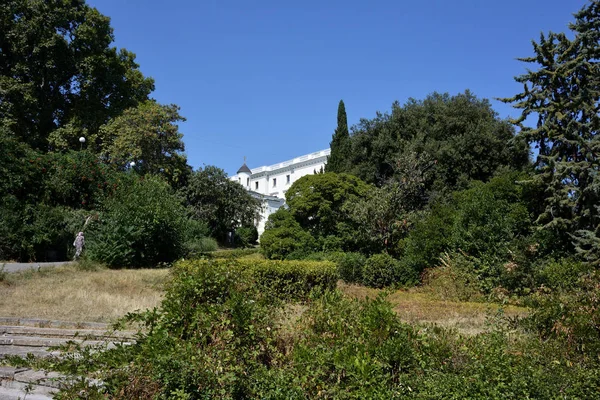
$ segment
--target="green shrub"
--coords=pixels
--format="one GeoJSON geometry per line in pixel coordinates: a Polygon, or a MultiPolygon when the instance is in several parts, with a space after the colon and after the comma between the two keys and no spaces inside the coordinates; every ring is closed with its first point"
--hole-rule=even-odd
{"type": "Polygon", "coordinates": [[[374,255],[367,259],[363,268],[362,277],[363,283],[368,286],[376,288],[381,288],[395,284],[408,284],[416,282],[417,277],[412,269],[406,268],[397,260],[396,260],[388,254],[383,253],[374,255]]]}
{"type": "Polygon", "coordinates": [[[244,274],[248,276],[254,286],[259,287],[261,291],[275,297],[283,299],[302,300],[307,298],[313,289],[317,289],[321,291],[335,288],[338,278],[335,264],[328,262],[306,261],[289,261],[246,259],[226,259],[192,260],[180,261],[175,266],[177,271],[184,270],[193,273],[194,269],[202,271],[208,267],[226,270],[234,274],[244,274]]]}
{"type": "Polygon", "coordinates": [[[521,187],[514,182],[524,177],[514,172],[493,178],[489,183],[473,182],[471,188],[455,194],[455,201],[457,209],[452,226],[452,249],[459,249],[474,257],[490,256],[506,257],[507,253],[506,249],[515,238],[528,235],[532,224],[526,204],[521,199],[521,187]]]}
{"type": "Polygon", "coordinates": [[[99,222],[93,225],[86,236],[88,258],[105,264],[110,267],[153,267],[160,263],[169,263],[184,255],[185,227],[185,210],[179,199],[172,191],[168,184],[159,178],[150,176],[142,177],[133,176],[129,185],[124,185],[118,188],[114,196],[107,199],[104,205],[106,211],[100,217],[99,222]]]}
{"type": "MultiPolygon", "coordinates": [[[[376,299],[355,300],[337,291],[313,291],[300,316],[287,316],[285,303],[275,301],[265,289],[272,281],[260,283],[253,263],[230,260],[194,261],[177,262],[164,300],[158,309],[129,315],[127,322],[140,322],[144,325],[135,343],[101,351],[91,351],[82,346],[74,353],[65,348],[63,357],[47,361],[25,360],[22,364],[33,363],[80,375],[94,375],[105,383],[100,389],[84,386],[75,380],[60,393],[65,398],[102,398],[271,399],[292,398],[390,399],[397,398],[433,399],[514,399],[596,398],[600,387],[600,364],[597,358],[597,348],[589,347],[589,357],[566,353],[565,340],[550,337],[542,341],[531,335],[514,335],[491,323],[490,331],[474,335],[462,335],[437,327],[412,327],[402,322],[381,293],[376,299]]],[[[282,269],[293,269],[318,263],[265,261],[260,269],[273,268],[279,277],[282,269]]],[[[588,319],[586,332],[591,333],[598,319],[588,319]]],[[[598,305],[575,312],[597,313],[598,305]]],[[[569,308],[562,317],[568,321],[569,308]]]]}
{"type": "Polygon", "coordinates": [[[255,226],[243,226],[236,229],[234,239],[235,245],[243,248],[253,246],[255,245],[258,239],[258,232],[255,226]]]}
{"type": "Polygon", "coordinates": [[[44,182],[44,190],[45,202],[56,205],[61,205],[75,208],[92,209],[97,208],[105,197],[113,193],[118,186],[124,184],[123,179],[124,175],[114,171],[106,164],[102,163],[98,156],[86,150],[80,151],[70,151],[66,153],[51,153],[46,156],[46,165],[48,169],[45,173],[44,182]]]}
{"type": "Polygon", "coordinates": [[[441,255],[445,252],[461,252],[472,257],[475,264],[473,271],[481,274],[479,280],[484,282],[488,291],[499,285],[517,286],[530,279],[524,275],[524,259],[515,264],[514,254],[519,244],[530,235],[532,224],[527,203],[523,197],[523,188],[516,182],[527,177],[520,173],[510,172],[498,176],[486,183],[472,182],[469,189],[454,193],[448,204],[441,201],[432,205],[431,209],[422,215],[415,215],[413,228],[400,244],[403,265],[407,271],[413,270],[418,275],[425,269],[436,266],[441,255]],[[510,267],[515,265],[522,267],[517,270],[510,267]]]}
{"type": "Polygon", "coordinates": [[[289,212],[282,208],[270,216],[266,226],[265,231],[260,238],[261,251],[268,259],[286,259],[291,254],[295,252],[302,254],[307,254],[315,251],[316,247],[316,241],[308,232],[303,230],[299,224],[289,212]]]}
{"type": "Polygon", "coordinates": [[[248,249],[231,249],[214,251],[205,255],[211,259],[235,259],[244,257],[249,256],[256,255],[259,253],[259,249],[253,248],[248,249]]]}
{"type": "Polygon", "coordinates": [[[469,264],[469,260],[461,254],[451,253],[445,253],[440,259],[440,265],[436,267],[426,270],[423,276],[423,281],[426,289],[439,298],[443,300],[458,301],[467,301],[480,300],[482,295],[478,278],[469,264]]]}
{"type": "Polygon", "coordinates": [[[525,326],[539,333],[543,339],[556,338],[561,340],[571,349],[596,357],[600,352],[600,276],[596,270],[589,274],[580,277],[576,288],[568,291],[556,291],[548,293],[542,290],[530,298],[533,310],[530,316],[522,322],[525,326]]]}
{"type": "Polygon", "coordinates": [[[307,261],[286,261],[264,260],[251,260],[244,262],[245,260],[238,261],[251,271],[257,282],[265,292],[269,292],[276,297],[282,297],[288,299],[306,299],[313,289],[318,288],[319,290],[334,289],[338,279],[337,270],[335,264],[329,262],[307,261]]]}
{"type": "Polygon", "coordinates": [[[187,257],[197,257],[217,250],[218,245],[215,239],[208,237],[203,237],[196,239],[192,240],[188,240],[185,244],[185,246],[187,257]]]}
{"type": "Polygon", "coordinates": [[[338,273],[341,279],[348,283],[361,283],[363,280],[363,276],[362,272],[366,262],[366,257],[359,253],[352,253],[335,252],[326,255],[326,258],[331,261],[336,263],[338,267],[338,273]]]}
{"type": "Polygon", "coordinates": [[[33,256],[33,250],[31,242],[24,232],[24,207],[15,196],[11,195],[0,196],[0,260],[22,260],[27,261],[33,256]]]}
{"type": "Polygon", "coordinates": [[[430,211],[413,216],[414,222],[413,227],[405,239],[401,241],[400,245],[402,256],[402,261],[406,268],[412,269],[417,274],[437,264],[440,255],[450,247],[451,233],[455,210],[452,206],[441,203],[437,203],[432,207],[430,211]]]}
{"type": "Polygon", "coordinates": [[[555,289],[574,289],[583,275],[592,271],[592,267],[582,262],[571,259],[562,259],[557,261],[553,260],[543,263],[538,274],[538,282],[546,286],[555,289]]]}

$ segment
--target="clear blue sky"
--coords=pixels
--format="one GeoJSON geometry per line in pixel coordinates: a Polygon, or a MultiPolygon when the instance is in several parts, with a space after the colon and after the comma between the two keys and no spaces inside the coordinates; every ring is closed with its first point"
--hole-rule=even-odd
{"type": "MultiPolygon", "coordinates": [[[[525,71],[525,66],[514,58],[532,55],[531,39],[537,39],[542,31],[566,31],[573,13],[586,4],[586,0],[403,0],[349,0],[257,1],[241,0],[87,0],[90,4],[112,19],[117,45],[134,52],[144,74],[155,79],[157,88],[153,95],[160,103],[177,103],[188,121],[180,125],[191,166],[215,165],[234,175],[246,155],[250,167],[272,164],[328,147],[335,127],[338,101],[344,99],[350,125],[364,117],[372,118],[376,111],[388,111],[393,101],[405,102],[410,97],[421,99],[433,91],[455,93],[470,89],[478,96],[488,98],[511,96],[523,88],[512,79],[525,71]]],[[[510,106],[493,101],[494,108],[504,117],[517,114],[510,106]]]]}

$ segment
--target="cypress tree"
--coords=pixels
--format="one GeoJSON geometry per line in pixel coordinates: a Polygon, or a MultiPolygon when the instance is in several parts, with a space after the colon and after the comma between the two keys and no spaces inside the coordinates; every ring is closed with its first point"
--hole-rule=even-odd
{"type": "Polygon", "coordinates": [[[503,101],[514,103],[515,107],[522,110],[521,117],[514,121],[521,129],[519,135],[539,149],[536,178],[545,190],[545,210],[537,220],[544,228],[553,230],[567,241],[574,239],[575,248],[589,261],[597,264],[600,247],[598,237],[600,222],[600,211],[597,206],[600,199],[600,184],[599,169],[600,139],[598,135],[600,128],[600,16],[600,0],[594,0],[575,15],[575,22],[568,26],[575,36],[571,40],[563,33],[541,34],[539,42],[532,41],[535,56],[519,59],[524,62],[539,64],[539,70],[530,70],[525,74],[514,79],[524,85],[524,92],[503,101]],[[525,119],[531,115],[537,117],[537,124],[535,128],[524,126],[525,119]]]}
{"type": "Polygon", "coordinates": [[[345,107],[343,100],[340,100],[338,108],[337,121],[337,127],[332,137],[332,141],[330,143],[331,153],[328,158],[325,170],[327,172],[337,172],[335,173],[345,172],[350,151],[350,138],[348,129],[347,118],[345,107]]]}

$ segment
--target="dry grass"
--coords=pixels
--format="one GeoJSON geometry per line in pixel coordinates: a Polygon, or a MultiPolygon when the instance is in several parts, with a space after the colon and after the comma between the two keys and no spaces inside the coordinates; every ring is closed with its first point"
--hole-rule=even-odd
{"type": "MultiPolygon", "coordinates": [[[[489,322],[497,316],[500,308],[504,316],[513,318],[527,315],[527,308],[512,306],[502,306],[498,304],[475,302],[463,302],[440,300],[425,290],[420,289],[400,290],[390,293],[387,298],[392,305],[394,310],[406,323],[431,324],[442,327],[455,329],[464,334],[473,335],[489,329],[489,322]]],[[[338,287],[347,295],[356,298],[375,297],[382,291],[361,286],[340,283],[338,287]]]]}
{"type": "MultiPolygon", "coordinates": [[[[114,270],[102,269],[94,271],[84,271],[74,266],[69,266],[15,274],[8,274],[4,282],[0,282],[0,316],[26,317],[75,321],[111,322],[131,311],[147,309],[159,305],[164,293],[164,283],[169,279],[169,271],[165,269],[129,270],[114,270]]],[[[496,304],[477,302],[464,302],[441,300],[425,288],[389,292],[388,299],[402,320],[408,323],[433,324],[443,327],[456,329],[465,334],[475,334],[486,330],[489,326],[488,322],[497,312],[500,306],[496,304]]],[[[348,285],[340,282],[338,286],[346,295],[357,298],[376,297],[380,290],[354,285],[348,285]]],[[[280,321],[290,330],[306,307],[296,306],[286,310],[280,321]]],[[[527,309],[513,306],[504,306],[503,311],[504,315],[510,317],[519,317],[527,314],[527,309]]]]}
{"type": "Polygon", "coordinates": [[[83,271],[74,266],[65,266],[13,274],[9,274],[7,279],[0,283],[0,316],[12,316],[74,321],[111,322],[131,311],[147,309],[157,306],[160,302],[164,293],[163,288],[169,274],[167,269],[115,270],[101,269],[94,271],[83,271]]]}

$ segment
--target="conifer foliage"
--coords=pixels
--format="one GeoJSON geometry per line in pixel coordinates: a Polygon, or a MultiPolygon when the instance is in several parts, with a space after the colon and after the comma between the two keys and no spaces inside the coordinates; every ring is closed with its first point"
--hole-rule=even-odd
{"type": "Polygon", "coordinates": [[[337,127],[332,137],[332,140],[330,144],[331,152],[326,165],[326,172],[334,172],[339,173],[345,171],[345,167],[349,154],[350,138],[348,129],[347,116],[343,100],[340,100],[338,108],[337,123],[337,127]]]}
{"type": "Polygon", "coordinates": [[[514,103],[515,107],[522,110],[520,118],[515,121],[521,128],[520,136],[539,149],[536,178],[545,190],[545,210],[537,220],[545,227],[561,234],[564,239],[574,238],[577,249],[590,261],[597,261],[600,249],[598,237],[600,220],[599,202],[600,196],[599,160],[600,142],[598,135],[600,128],[600,1],[594,0],[575,14],[575,20],[569,27],[573,34],[571,39],[564,33],[541,34],[539,42],[532,41],[535,56],[519,59],[524,62],[539,65],[537,70],[532,69],[522,76],[516,77],[516,81],[524,84],[523,92],[503,101],[514,103]],[[528,116],[537,117],[537,124],[534,129],[523,125],[528,116]]]}

